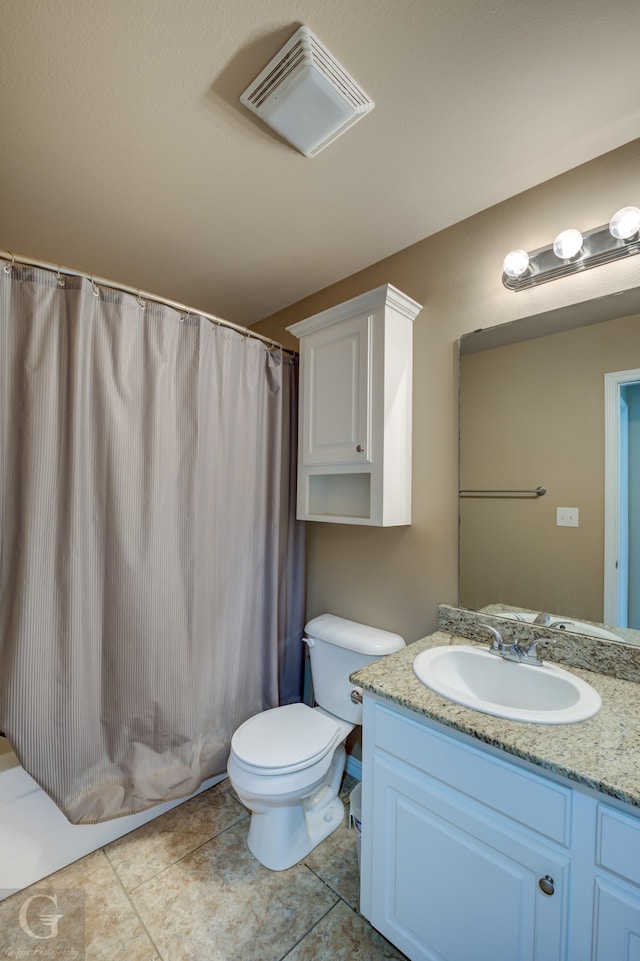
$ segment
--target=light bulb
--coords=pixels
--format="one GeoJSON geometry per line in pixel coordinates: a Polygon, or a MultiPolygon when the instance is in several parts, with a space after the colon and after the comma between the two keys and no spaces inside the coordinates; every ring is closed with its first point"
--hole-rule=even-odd
{"type": "Polygon", "coordinates": [[[553,252],[559,259],[568,260],[576,256],[582,248],[583,240],[582,234],[577,229],[568,229],[561,232],[555,239],[553,243],[553,252]]]}
{"type": "Polygon", "coordinates": [[[516,279],[522,276],[527,270],[529,266],[529,255],[524,249],[516,249],[509,252],[506,256],[503,262],[503,271],[510,279],[516,279]]]}
{"type": "Polygon", "coordinates": [[[610,233],[615,238],[619,240],[628,241],[634,238],[640,231],[640,208],[633,206],[628,206],[622,208],[615,213],[611,219],[609,226],[610,233]]]}

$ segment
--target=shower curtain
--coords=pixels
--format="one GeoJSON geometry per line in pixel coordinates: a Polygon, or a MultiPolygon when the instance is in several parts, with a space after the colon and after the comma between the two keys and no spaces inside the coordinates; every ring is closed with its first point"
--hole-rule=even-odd
{"type": "Polygon", "coordinates": [[[21,763],[73,823],[89,823],[128,814],[192,793],[204,779],[224,772],[232,733],[248,716],[281,703],[301,700],[304,526],[294,520],[297,365],[287,354],[220,324],[75,277],[0,263],[0,723],[21,763]]]}

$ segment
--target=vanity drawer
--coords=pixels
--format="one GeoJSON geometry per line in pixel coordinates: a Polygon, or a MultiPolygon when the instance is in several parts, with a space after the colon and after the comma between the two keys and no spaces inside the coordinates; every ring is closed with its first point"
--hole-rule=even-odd
{"type": "Polygon", "coordinates": [[[456,738],[455,734],[442,734],[426,724],[405,716],[376,703],[374,707],[373,735],[375,747],[384,751],[519,824],[565,846],[569,846],[572,796],[570,789],[502,760],[456,738]]]}
{"type": "Polygon", "coordinates": [[[599,866],[614,873],[636,885],[640,885],[640,819],[627,815],[614,809],[599,805],[597,817],[596,862],[599,866]]]}

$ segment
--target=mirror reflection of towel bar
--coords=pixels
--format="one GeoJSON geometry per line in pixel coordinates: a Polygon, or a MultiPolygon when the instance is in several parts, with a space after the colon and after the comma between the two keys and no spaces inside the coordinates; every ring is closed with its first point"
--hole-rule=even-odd
{"type": "Polygon", "coordinates": [[[476,497],[499,498],[537,498],[546,495],[546,488],[539,486],[534,489],[524,489],[502,490],[495,489],[477,490],[459,490],[459,497],[476,497]]]}

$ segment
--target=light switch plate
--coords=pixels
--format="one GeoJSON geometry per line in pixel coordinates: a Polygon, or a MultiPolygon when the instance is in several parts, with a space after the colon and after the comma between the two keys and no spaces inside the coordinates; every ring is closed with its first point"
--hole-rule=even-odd
{"type": "Polygon", "coordinates": [[[577,508],[558,507],[556,524],[557,526],[572,527],[579,527],[579,509],[577,508]]]}

